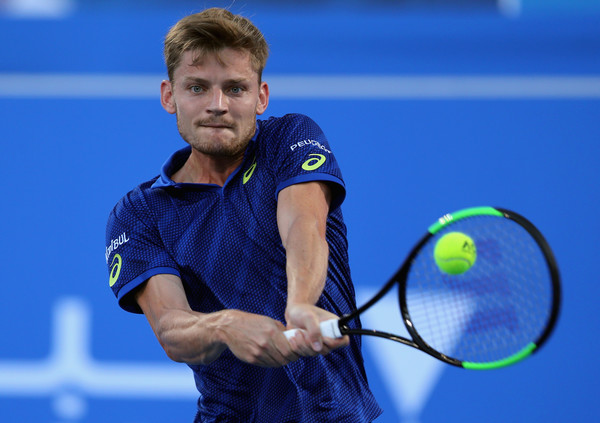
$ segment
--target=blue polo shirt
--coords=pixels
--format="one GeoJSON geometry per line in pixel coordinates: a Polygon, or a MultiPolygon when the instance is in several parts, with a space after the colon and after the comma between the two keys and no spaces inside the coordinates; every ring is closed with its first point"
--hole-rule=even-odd
{"type": "MultiPolygon", "coordinates": [[[[236,309],[268,316],[283,322],[287,296],[286,257],[277,226],[276,215],[278,193],[287,186],[308,181],[325,181],[332,187],[333,201],[327,222],[327,239],[329,246],[329,266],[324,291],[317,305],[340,316],[356,308],[348,263],[346,231],[340,207],[345,195],[345,187],[338,164],[321,129],[309,117],[294,114],[257,122],[256,132],[247,149],[241,166],[231,174],[224,185],[175,183],[170,177],[185,163],[191,152],[190,146],[177,151],[165,163],[159,176],[139,186],[121,199],[110,214],[107,229],[106,259],[109,270],[109,284],[123,309],[137,313],[141,312],[131,293],[153,275],[172,274],[181,277],[191,309],[205,313],[228,309],[236,309]]],[[[243,363],[227,350],[208,366],[191,366],[199,393],[197,422],[235,421],[256,422],[370,422],[379,414],[380,410],[368,387],[360,352],[360,338],[354,337],[349,347],[336,350],[327,356],[304,358],[281,368],[267,369],[243,363]]]]}

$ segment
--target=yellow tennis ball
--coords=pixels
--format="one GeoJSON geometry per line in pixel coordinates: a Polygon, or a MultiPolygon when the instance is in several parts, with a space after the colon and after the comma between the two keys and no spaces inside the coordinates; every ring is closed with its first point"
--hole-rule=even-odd
{"type": "Polygon", "coordinates": [[[449,232],[440,238],[436,244],[434,250],[434,259],[439,268],[444,272],[451,275],[458,275],[464,273],[472,267],[476,260],[477,255],[475,243],[470,237],[463,233],[459,232],[449,232]]]}

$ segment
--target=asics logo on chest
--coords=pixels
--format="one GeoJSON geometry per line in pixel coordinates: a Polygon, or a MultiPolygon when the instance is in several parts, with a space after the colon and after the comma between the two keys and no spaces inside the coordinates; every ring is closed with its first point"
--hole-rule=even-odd
{"type": "Polygon", "coordinates": [[[252,164],[249,168],[243,175],[243,184],[245,184],[249,181],[253,174],[255,170],[257,165],[256,161],[256,157],[255,157],[252,164]]]}

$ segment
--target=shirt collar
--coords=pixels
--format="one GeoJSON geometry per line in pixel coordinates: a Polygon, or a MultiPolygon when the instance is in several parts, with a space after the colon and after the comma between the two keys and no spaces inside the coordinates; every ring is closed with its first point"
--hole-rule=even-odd
{"type": "MultiPolygon", "coordinates": [[[[176,186],[188,185],[189,184],[176,183],[171,179],[172,175],[184,165],[191,153],[191,146],[188,145],[172,154],[164,163],[162,166],[161,171],[159,176],[153,184],[151,188],[177,187],[176,186]]],[[[253,145],[258,137],[260,126],[258,120],[256,123],[256,130],[246,150],[246,157],[252,143],[253,145]]]]}

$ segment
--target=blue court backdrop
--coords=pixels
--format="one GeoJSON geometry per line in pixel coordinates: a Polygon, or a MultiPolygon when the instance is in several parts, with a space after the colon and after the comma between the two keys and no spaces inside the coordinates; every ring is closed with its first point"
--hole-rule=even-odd
{"type": "MultiPolygon", "coordinates": [[[[504,2],[504,12],[493,2],[430,10],[375,5],[368,9],[355,3],[328,2],[301,7],[234,2],[232,10],[249,16],[264,31],[272,50],[264,79],[271,84],[271,101],[267,116],[295,112],[308,114],[322,126],[342,167],[349,193],[343,207],[348,226],[352,269],[360,301],[377,289],[396,269],[416,239],[441,215],[464,207],[486,205],[510,208],[529,218],[540,228],[555,251],[563,278],[564,300],[557,331],[540,353],[516,366],[489,372],[463,371],[391,342],[365,339],[364,354],[371,385],[385,412],[378,422],[529,422],[598,421],[597,381],[600,371],[598,246],[600,231],[600,19],[594,2],[577,2],[584,14],[552,2],[552,10],[536,10],[536,2],[504,2]]],[[[195,415],[195,395],[191,372],[183,365],[169,362],[143,317],[120,311],[108,287],[104,233],[107,215],[116,201],[133,186],[156,175],[167,155],[182,146],[173,117],[162,110],[157,94],[163,71],[161,44],[165,31],[182,16],[203,7],[184,2],[163,6],[157,2],[89,2],[51,18],[10,16],[6,1],[0,23],[0,100],[2,207],[0,211],[2,290],[0,302],[0,422],[104,423],[190,422],[195,415]]],[[[392,296],[363,318],[365,325],[385,324],[389,330],[402,331],[392,296]]]]}

